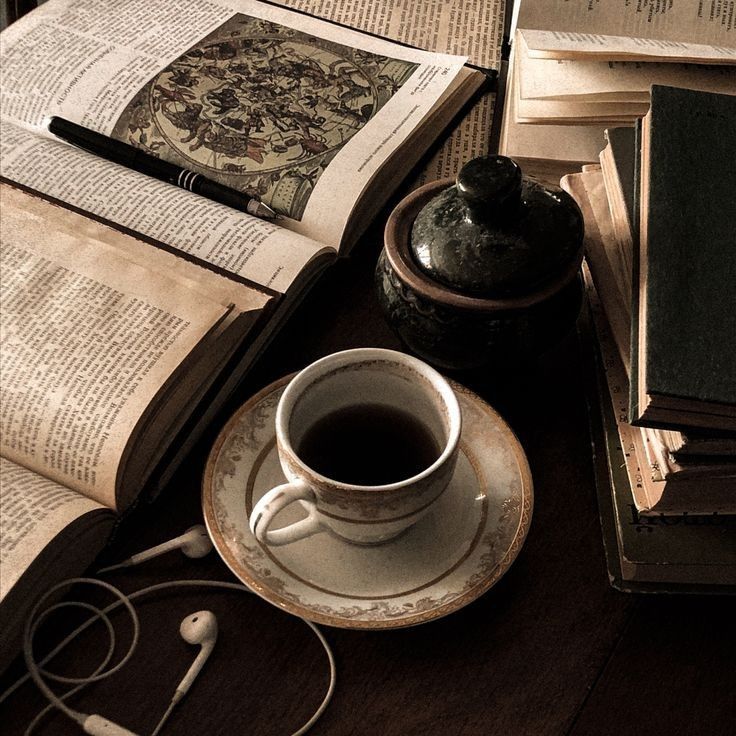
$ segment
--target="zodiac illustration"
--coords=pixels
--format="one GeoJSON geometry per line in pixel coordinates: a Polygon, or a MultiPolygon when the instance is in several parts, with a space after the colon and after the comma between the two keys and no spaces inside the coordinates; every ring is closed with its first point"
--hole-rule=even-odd
{"type": "Polygon", "coordinates": [[[113,135],[158,155],[175,161],[262,199],[292,218],[299,219],[318,177],[342,148],[406,82],[418,65],[329,42],[284,26],[238,14],[156,75],[134,98],[118,120],[113,135]]]}

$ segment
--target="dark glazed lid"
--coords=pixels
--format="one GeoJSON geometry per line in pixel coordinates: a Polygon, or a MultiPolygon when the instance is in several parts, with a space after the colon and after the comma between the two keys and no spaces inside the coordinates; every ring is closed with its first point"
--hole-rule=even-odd
{"type": "Polygon", "coordinates": [[[532,292],[564,272],[580,251],[583,235],[583,218],[575,201],[560,188],[547,188],[530,179],[524,178],[518,165],[510,159],[499,154],[470,160],[459,172],[456,183],[431,200],[419,213],[412,228],[410,248],[418,268],[432,279],[459,292],[477,297],[498,298],[518,296],[532,292]]]}

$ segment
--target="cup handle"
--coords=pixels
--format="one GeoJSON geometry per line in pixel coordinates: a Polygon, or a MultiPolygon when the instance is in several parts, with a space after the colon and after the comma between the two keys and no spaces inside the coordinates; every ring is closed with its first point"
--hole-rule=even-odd
{"type": "Polygon", "coordinates": [[[287,544],[315,534],[323,529],[314,501],[315,497],[311,488],[304,481],[296,480],[275,487],[268,491],[256,504],[250,516],[249,525],[252,532],[258,541],[264,544],[275,546],[287,544]],[[275,516],[282,510],[295,501],[301,501],[308,509],[308,514],[306,518],[282,528],[271,530],[269,528],[275,516]]]}

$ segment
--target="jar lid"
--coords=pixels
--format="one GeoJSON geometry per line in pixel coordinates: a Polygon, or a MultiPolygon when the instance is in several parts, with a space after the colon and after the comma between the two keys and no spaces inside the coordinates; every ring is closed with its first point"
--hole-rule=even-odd
{"type": "Polygon", "coordinates": [[[439,194],[420,211],[412,227],[410,249],[418,268],[432,279],[461,293],[488,298],[510,297],[530,293],[561,274],[579,254],[583,236],[583,217],[573,198],[559,188],[546,187],[522,175],[521,169],[512,159],[497,154],[471,160],[460,169],[455,184],[439,194]]]}

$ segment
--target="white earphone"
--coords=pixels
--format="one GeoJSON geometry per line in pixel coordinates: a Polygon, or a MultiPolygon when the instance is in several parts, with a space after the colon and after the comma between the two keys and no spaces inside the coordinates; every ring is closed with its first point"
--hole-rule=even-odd
{"type": "Polygon", "coordinates": [[[183,620],[180,626],[180,634],[185,641],[192,645],[199,645],[201,649],[192,665],[178,686],[173,697],[173,702],[178,702],[187,692],[204,665],[214,647],[218,632],[217,620],[213,612],[204,610],[194,613],[183,620]]]}
{"type": "MultiPolygon", "coordinates": [[[[169,705],[153,732],[151,736],[156,736],[160,731],[176,705],[188,691],[201,670],[213,649],[217,638],[218,630],[216,616],[210,611],[204,610],[192,614],[183,619],[180,626],[180,634],[187,643],[201,646],[200,651],[184,677],[179,684],[169,705]]],[[[92,714],[85,717],[81,723],[86,733],[96,736],[136,736],[136,734],[98,714],[92,714]]]]}
{"type": "MultiPolygon", "coordinates": [[[[140,628],[139,617],[131,601],[156,592],[176,588],[200,587],[251,593],[250,589],[241,584],[215,580],[175,580],[149,586],[127,595],[111,584],[94,578],[72,578],[53,585],[36,603],[26,623],[23,648],[28,673],[0,695],[0,702],[4,701],[30,677],[50,703],[37,715],[25,731],[28,735],[49,709],[56,708],[75,721],[91,736],[138,736],[133,732],[98,714],[86,714],[70,708],[64,701],[85,685],[108,677],[121,669],[131,657],[138,643],[140,628]],[[57,675],[41,668],[96,621],[102,621],[108,630],[111,647],[95,671],[87,677],[74,678],[57,675]],[[75,606],[92,611],[92,616],[82,623],[40,661],[36,661],[33,650],[33,639],[40,624],[57,608],[75,606]],[[43,609],[43,604],[65,587],[81,584],[100,586],[118,599],[104,608],[97,608],[87,603],[71,601],[57,603],[43,609]],[[108,614],[121,607],[127,610],[132,624],[132,637],[127,651],[115,665],[107,668],[115,648],[115,633],[108,614]],[[58,695],[50,689],[43,677],[75,686],[63,695],[58,695]]],[[[180,634],[187,643],[201,647],[193,663],[177,687],[171,702],[151,735],[157,736],[176,705],[185,695],[203,667],[214,647],[218,631],[217,620],[211,611],[199,611],[188,616],[180,624],[180,634]]],[[[203,557],[213,548],[204,526],[197,525],[175,539],[135,555],[122,563],[97,571],[103,572],[134,565],[179,547],[189,557],[203,557]]],[[[303,736],[321,716],[331,699],[336,684],[336,668],[332,650],[318,627],[310,621],[301,619],[315,633],[327,656],[330,674],[328,689],[321,703],[310,719],[291,736],[303,736]]]]}
{"type": "Polygon", "coordinates": [[[199,645],[201,649],[191,666],[177,687],[168,707],[153,732],[151,736],[157,736],[178,702],[183,698],[200,672],[213,649],[217,638],[218,628],[216,617],[211,611],[204,610],[192,614],[183,619],[180,626],[180,634],[185,641],[192,645],[199,645]]]}
{"type": "Polygon", "coordinates": [[[206,529],[203,525],[194,525],[183,534],[169,541],[133,555],[120,563],[98,570],[96,574],[100,574],[127,567],[136,565],[176,549],[180,549],[184,555],[190,558],[200,558],[205,556],[212,550],[213,546],[206,529]]]}

